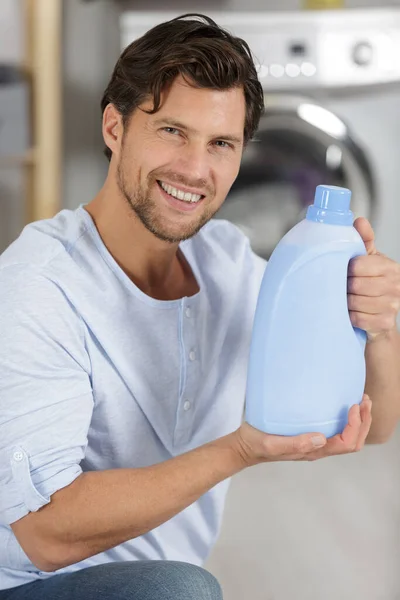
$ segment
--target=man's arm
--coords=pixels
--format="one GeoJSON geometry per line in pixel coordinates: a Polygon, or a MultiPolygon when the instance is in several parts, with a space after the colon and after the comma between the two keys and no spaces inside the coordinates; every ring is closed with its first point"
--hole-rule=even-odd
{"type": "Polygon", "coordinates": [[[400,334],[396,329],[388,334],[368,343],[365,352],[367,368],[366,392],[372,400],[372,425],[366,443],[382,443],[388,440],[393,433],[400,418],[400,334]]]}
{"type": "Polygon", "coordinates": [[[234,451],[231,437],[227,436],[182,455],[150,467],[86,472],[82,474],[72,483],[53,494],[50,503],[18,520],[11,526],[21,546],[32,561],[42,571],[53,571],[78,562],[141,535],[165,522],[191,504],[214,485],[244,468],[240,455],[234,451]]]}
{"type": "Polygon", "coordinates": [[[52,495],[50,503],[18,520],[11,525],[20,544],[35,565],[43,571],[53,571],[85,559],[145,533],[167,521],[191,504],[218,483],[247,467],[263,462],[290,460],[311,460],[358,451],[364,444],[371,422],[371,401],[366,397],[360,406],[356,404],[349,410],[349,422],[343,433],[327,440],[321,434],[313,433],[290,437],[266,434],[245,423],[232,433],[177,457],[149,467],[83,473],[72,483],[52,495]]]}
{"type": "Polygon", "coordinates": [[[368,221],[360,217],[354,224],[364,242],[368,254],[352,260],[349,267],[348,290],[348,305],[353,326],[363,329],[367,332],[368,340],[365,353],[367,372],[365,391],[372,400],[372,425],[366,443],[384,443],[393,434],[400,417],[400,335],[397,329],[396,320],[400,306],[400,265],[377,251],[374,240],[374,233],[368,221]]]}

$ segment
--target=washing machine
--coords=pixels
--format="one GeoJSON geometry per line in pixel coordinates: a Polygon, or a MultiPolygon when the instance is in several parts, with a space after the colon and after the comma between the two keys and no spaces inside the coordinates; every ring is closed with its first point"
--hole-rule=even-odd
{"type": "MultiPolygon", "coordinates": [[[[338,11],[268,12],[206,12],[219,24],[247,41],[253,53],[265,94],[265,111],[257,133],[244,152],[240,173],[217,217],[230,220],[240,227],[249,238],[254,251],[267,259],[283,235],[304,216],[308,205],[312,203],[315,187],[322,183],[347,187],[352,190],[352,208],[356,216],[365,216],[370,219],[376,231],[378,244],[384,253],[400,261],[400,244],[397,233],[400,211],[397,193],[400,182],[399,160],[400,118],[400,9],[388,8],[338,11]]],[[[132,11],[121,15],[121,44],[123,48],[155,24],[176,16],[176,12],[144,12],[132,11]]]]}

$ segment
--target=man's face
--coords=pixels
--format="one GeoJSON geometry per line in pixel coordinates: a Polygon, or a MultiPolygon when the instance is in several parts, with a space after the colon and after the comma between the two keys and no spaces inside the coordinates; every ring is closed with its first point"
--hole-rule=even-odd
{"type": "MultiPolygon", "coordinates": [[[[125,199],[147,229],[160,239],[171,242],[178,242],[191,237],[219,210],[238,173],[242,154],[245,116],[245,100],[242,87],[221,91],[191,87],[180,75],[163,95],[160,110],[151,116],[139,109],[134,112],[124,132],[121,149],[118,159],[117,174],[118,185],[125,199]]],[[[152,101],[147,101],[139,108],[152,109],[152,101]]]]}

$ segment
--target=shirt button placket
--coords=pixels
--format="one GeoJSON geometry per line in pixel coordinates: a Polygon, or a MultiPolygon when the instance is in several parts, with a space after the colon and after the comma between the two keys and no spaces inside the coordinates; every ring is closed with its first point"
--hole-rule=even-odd
{"type": "Polygon", "coordinates": [[[197,343],[195,332],[194,309],[190,306],[183,306],[182,333],[184,359],[186,362],[186,377],[185,384],[180,397],[180,408],[178,412],[177,423],[174,441],[175,445],[186,445],[190,440],[193,428],[195,392],[198,386],[198,353],[196,349],[197,343]]]}

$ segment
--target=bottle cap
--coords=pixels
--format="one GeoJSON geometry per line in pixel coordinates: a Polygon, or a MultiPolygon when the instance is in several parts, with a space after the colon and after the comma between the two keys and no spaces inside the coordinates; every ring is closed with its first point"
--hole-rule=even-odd
{"type": "Polygon", "coordinates": [[[314,204],[308,207],[306,219],[327,224],[348,225],[352,225],[354,219],[354,215],[350,209],[351,192],[349,189],[335,186],[323,185],[318,185],[315,193],[314,204]]]}
{"type": "Polygon", "coordinates": [[[351,192],[349,189],[335,186],[322,185],[318,185],[316,189],[314,201],[314,205],[324,209],[327,209],[337,211],[345,211],[350,209],[351,192]]]}

